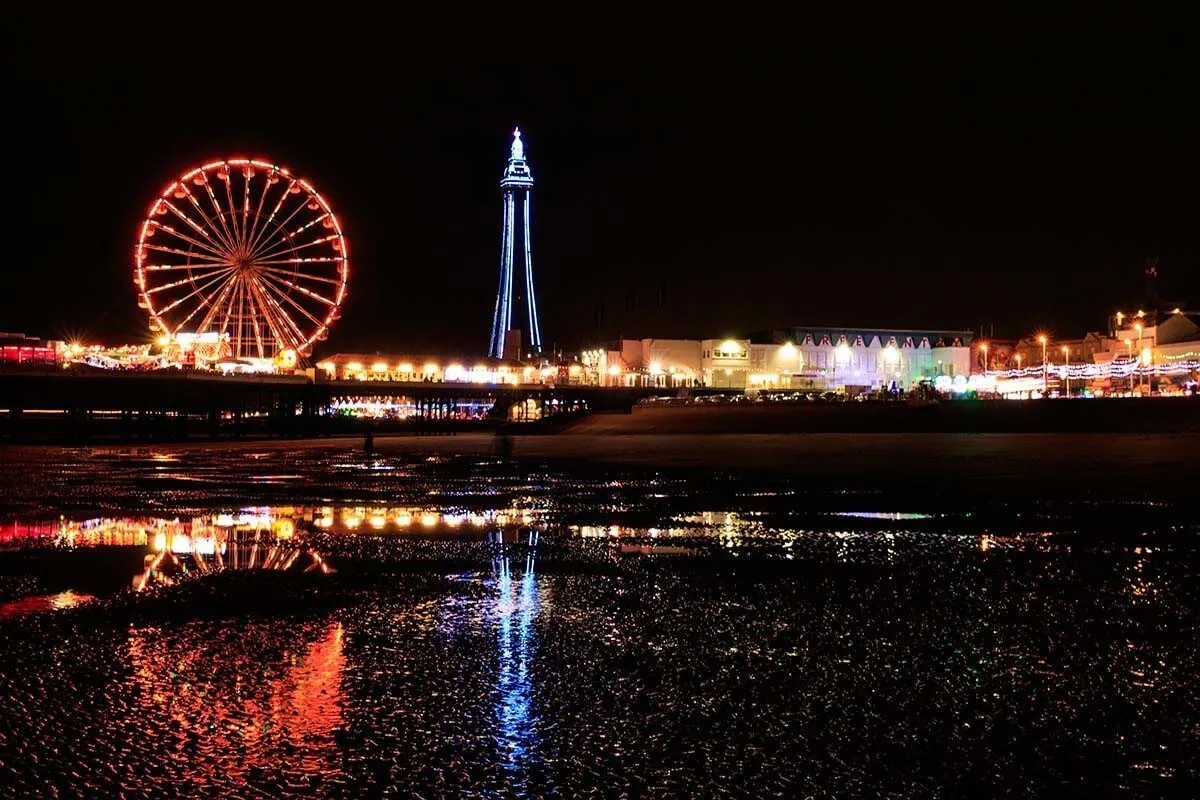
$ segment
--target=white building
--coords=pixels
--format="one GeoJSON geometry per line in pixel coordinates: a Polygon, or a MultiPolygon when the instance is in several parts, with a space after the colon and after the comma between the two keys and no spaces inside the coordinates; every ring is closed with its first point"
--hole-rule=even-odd
{"type": "Polygon", "coordinates": [[[816,328],[809,327],[768,332],[745,339],[737,338],[696,340],[664,339],[623,340],[616,346],[585,351],[583,361],[594,382],[610,385],[702,386],[714,388],[753,389],[787,388],[823,391],[858,392],[893,387],[906,390],[922,379],[970,374],[970,331],[917,331],[881,329],[816,328]]]}

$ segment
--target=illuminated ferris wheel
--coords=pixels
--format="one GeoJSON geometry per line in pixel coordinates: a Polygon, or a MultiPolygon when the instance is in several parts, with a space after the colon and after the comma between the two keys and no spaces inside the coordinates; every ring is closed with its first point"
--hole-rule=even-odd
{"type": "Polygon", "coordinates": [[[186,172],[154,200],[141,227],[136,252],[135,284],[139,292],[139,305],[149,313],[151,329],[163,342],[204,339],[220,343],[220,357],[239,359],[275,359],[308,355],[314,342],[324,339],[345,298],[349,268],[348,248],[340,224],[327,201],[308,182],[271,163],[241,158],[210,163],[186,172]]]}

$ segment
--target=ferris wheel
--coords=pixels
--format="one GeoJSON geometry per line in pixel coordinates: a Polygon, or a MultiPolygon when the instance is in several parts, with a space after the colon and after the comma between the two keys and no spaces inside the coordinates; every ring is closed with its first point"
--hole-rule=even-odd
{"type": "Polygon", "coordinates": [[[348,247],[339,222],[326,200],[306,181],[277,166],[262,161],[238,158],[209,163],[184,173],[154,200],[141,227],[136,250],[135,284],[139,292],[139,305],[149,313],[151,330],[167,341],[201,337],[221,341],[222,356],[237,359],[269,359],[310,354],[313,343],[325,338],[345,298],[349,268],[348,247]]]}

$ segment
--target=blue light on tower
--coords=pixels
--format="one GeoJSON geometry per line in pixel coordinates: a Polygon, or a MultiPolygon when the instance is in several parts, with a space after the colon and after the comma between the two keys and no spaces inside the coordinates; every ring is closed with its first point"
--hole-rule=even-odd
{"type": "Polygon", "coordinates": [[[528,315],[528,352],[541,353],[541,340],[532,272],[532,251],[530,235],[530,214],[529,197],[534,181],[525,157],[519,128],[515,128],[509,157],[500,185],[503,191],[503,222],[500,279],[489,348],[489,357],[521,357],[521,352],[508,352],[507,340],[513,328],[513,266],[514,246],[517,236],[515,220],[518,201],[522,207],[523,231],[521,238],[524,254],[525,302],[528,315]]]}

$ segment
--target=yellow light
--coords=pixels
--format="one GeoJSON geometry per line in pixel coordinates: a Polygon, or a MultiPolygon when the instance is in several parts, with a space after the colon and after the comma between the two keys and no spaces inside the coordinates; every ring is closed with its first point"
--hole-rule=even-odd
{"type": "Polygon", "coordinates": [[[1152,353],[1151,348],[1147,347],[1142,350],[1142,363],[1149,365],[1152,361],[1152,353]]]}
{"type": "Polygon", "coordinates": [[[1138,323],[1133,326],[1137,332],[1139,337],[1140,337],[1144,329],[1142,323],[1138,323]]]}
{"type": "Polygon", "coordinates": [[[374,515],[369,519],[369,523],[372,528],[377,530],[383,528],[386,522],[386,518],[382,515],[374,515]]]}
{"type": "Polygon", "coordinates": [[[1177,307],[1173,309],[1172,313],[1177,315],[1182,313],[1182,312],[1181,308],[1177,307]]]}
{"type": "Polygon", "coordinates": [[[734,340],[730,339],[723,342],[719,348],[721,353],[725,355],[737,355],[741,353],[742,349],[739,343],[734,340]]]}
{"type": "Polygon", "coordinates": [[[534,367],[530,366],[523,367],[523,374],[527,377],[532,375],[535,371],[534,367]]]}
{"type": "Polygon", "coordinates": [[[787,342],[779,349],[779,358],[789,359],[794,358],[797,352],[795,347],[791,342],[787,342]]]}
{"type": "Polygon", "coordinates": [[[657,375],[662,374],[663,370],[661,364],[658,362],[651,362],[648,368],[650,375],[657,375]]]}
{"type": "Polygon", "coordinates": [[[621,369],[618,365],[614,364],[608,367],[608,374],[611,376],[617,376],[621,374],[621,369]]]}
{"type": "Polygon", "coordinates": [[[401,362],[397,367],[397,371],[401,373],[409,374],[415,371],[412,364],[407,362],[401,362]]]}
{"type": "Polygon", "coordinates": [[[1124,318],[1123,312],[1118,311],[1115,315],[1117,324],[1120,325],[1124,318]]]}
{"type": "Polygon", "coordinates": [[[327,372],[333,372],[335,369],[335,364],[329,361],[325,361],[319,365],[321,369],[327,372]]]}
{"type": "Polygon", "coordinates": [[[156,343],[160,346],[164,346],[168,344],[170,340],[170,337],[166,335],[161,335],[156,339],[156,343]]]}
{"type": "Polygon", "coordinates": [[[849,361],[851,354],[851,350],[848,344],[843,342],[835,348],[835,357],[837,361],[842,362],[849,361]]]}
{"type": "Polygon", "coordinates": [[[345,367],[346,371],[351,372],[361,372],[363,368],[362,362],[348,362],[345,367]]]}
{"type": "Polygon", "coordinates": [[[886,362],[893,363],[899,359],[899,352],[894,345],[889,345],[884,348],[883,354],[886,362]]]}
{"type": "Polygon", "coordinates": [[[1070,348],[1065,346],[1061,348],[1064,355],[1069,355],[1070,353],[1070,348]]]}
{"type": "Polygon", "coordinates": [[[383,373],[387,371],[387,367],[386,363],[382,362],[377,362],[372,365],[372,372],[379,373],[383,373]]]}
{"type": "Polygon", "coordinates": [[[421,518],[421,522],[424,527],[432,527],[436,525],[438,521],[438,516],[435,514],[424,514],[421,518]]]}
{"type": "Polygon", "coordinates": [[[1017,368],[1020,369],[1022,358],[1023,357],[1019,354],[1018,353],[1015,357],[1017,368]]]}
{"type": "Polygon", "coordinates": [[[400,527],[408,527],[412,522],[412,516],[407,513],[401,513],[396,518],[396,524],[400,527]]]}
{"type": "Polygon", "coordinates": [[[1140,318],[1145,316],[1145,314],[1144,310],[1139,309],[1137,312],[1136,316],[1140,318]]]}
{"type": "Polygon", "coordinates": [[[582,371],[582,367],[578,364],[570,364],[568,371],[570,375],[575,376],[579,375],[582,371]]]}
{"type": "Polygon", "coordinates": [[[981,344],[980,342],[979,348],[981,352],[986,353],[988,349],[988,345],[986,342],[982,342],[981,344]]]}
{"type": "Polygon", "coordinates": [[[1047,335],[1039,335],[1037,339],[1038,342],[1043,345],[1047,344],[1048,340],[1047,335]]]}
{"type": "Polygon", "coordinates": [[[422,371],[426,374],[435,374],[438,370],[438,364],[430,362],[425,364],[422,371]]]}

